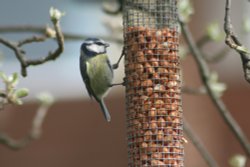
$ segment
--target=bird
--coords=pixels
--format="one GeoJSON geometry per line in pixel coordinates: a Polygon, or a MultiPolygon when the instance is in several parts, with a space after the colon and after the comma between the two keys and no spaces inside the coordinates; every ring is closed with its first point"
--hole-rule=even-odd
{"type": "Polygon", "coordinates": [[[80,70],[83,81],[85,84],[88,93],[91,99],[93,98],[98,102],[101,109],[107,122],[111,122],[111,117],[109,112],[106,106],[104,101],[104,97],[106,96],[108,91],[112,84],[113,78],[113,69],[110,63],[110,61],[107,54],[107,49],[110,45],[103,40],[98,38],[89,38],[85,40],[84,40],[80,48],[80,70]]]}

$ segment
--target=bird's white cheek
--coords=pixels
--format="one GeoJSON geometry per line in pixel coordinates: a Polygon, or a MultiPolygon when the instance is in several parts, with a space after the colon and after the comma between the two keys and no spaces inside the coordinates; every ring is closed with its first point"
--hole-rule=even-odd
{"type": "Polygon", "coordinates": [[[103,46],[93,45],[95,44],[87,46],[87,49],[91,51],[97,53],[101,53],[105,51],[103,50],[105,50],[103,46]]]}

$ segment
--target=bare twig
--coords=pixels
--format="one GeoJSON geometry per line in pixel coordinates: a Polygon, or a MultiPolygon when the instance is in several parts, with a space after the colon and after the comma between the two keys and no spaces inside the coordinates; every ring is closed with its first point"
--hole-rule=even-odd
{"type": "Polygon", "coordinates": [[[193,131],[190,126],[188,122],[184,119],[184,130],[189,139],[191,140],[193,144],[197,149],[201,155],[208,165],[210,167],[219,167],[219,166],[216,161],[212,156],[207,150],[204,145],[200,139],[193,131]]]}
{"type": "Polygon", "coordinates": [[[57,22],[52,22],[54,23],[55,33],[56,31],[56,36],[58,47],[54,52],[49,52],[48,55],[40,59],[31,60],[27,60],[27,66],[32,65],[37,65],[42,64],[48,61],[53,60],[54,60],[59,57],[59,55],[63,52],[64,48],[64,38],[59,25],[59,24],[58,20],[57,22]]]}
{"type": "Polygon", "coordinates": [[[15,52],[16,57],[19,61],[21,65],[21,71],[22,75],[26,76],[27,74],[26,68],[27,66],[25,55],[23,54],[24,52],[22,49],[17,46],[18,45],[5,39],[0,37],[0,43],[1,43],[7,47],[15,52]]]}
{"type": "Polygon", "coordinates": [[[197,64],[199,69],[200,76],[209,96],[214,104],[217,108],[222,117],[234,134],[237,138],[240,143],[247,154],[249,157],[250,155],[250,146],[248,140],[246,136],[243,132],[240,127],[234,119],[225,105],[221,99],[217,96],[216,95],[211,86],[209,83],[210,72],[209,68],[200,51],[196,45],[190,32],[189,29],[185,23],[180,20],[179,20],[182,30],[184,37],[197,64]]]}
{"type": "Polygon", "coordinates": [[[43,42],[44,41],[49,37],[45,36],[32,36],[34,37],[27,38],[23,40],[20,40],[17,45],[19,47],[21,47],[23,45],[35,42],[43,42]]]}
{"type": "Polygon", "coordinates": [[[0,133],[0,143],[1,143],[9,148],[14,149],[12,150],[17,150],[21,149],[25,147],[32,141],[39,138],[41,134],[42,129],[42,125],[49,108],[49,105],[47,105],[41,104],[41,105],[38,109],[32,123],[32,127],[30,131],[26,136],[19,140],[14,139],[9,136],[8,135],[1,132],[0,133]]]}
{"type": "MultiPolygon", "coordinates": [[[[54,26],[56,39],[58,46],[58,47],[55,51],[47,53],[49,54],[39,59],[32,59],[34,60],[28,59],[27,60],[26,55],[25,53],[21,48],[22,45],[34,42],[39,42],[43,41],[48,37],[44,36],[39,36],[41,37],[34,36],[30,38],[25,39],[18,42],[17,43],[11,42],[5,39],[0,37],[0,43],[1,43],[15,52],[15,54],[21,65],[21,73],[23,76],[27,76],[27,67],[31,65],[37,65],[42,64],[48,61],[54,60],[59,57],[59,55],[63,52],[64,48],[64,38],[59,25],[59,20],[55,20],[57,21],[52,21],[54,26]]],[[[34,28],[36,27],[30,27],[29,30],[34,31],[34,28]]],[[[37,29],[37,31],[41,32],[41,29],[37,29]]]]}
{"type": "Polygon", "coordinates": [[[37,33],[44,34],[46,32],[47,26],[42,26],[26,25],[15,25],[13,26],[0,26],[0,33],[18,33],[16,32],[22,33],[26,32],[37,33]]]}
{"type": "Polygon", "coordinates": [[[224,30],[226,34],[225,42],[229,47],[233,49],[240,54],[242,62],[244,73],[245,78],[250,84],[250,54],[248,50],[243,46],[236,35],[233,31],[233,26],[231,22],[230,13],[231,4],[231,0],[226,0],[225,12],[224,25],[224,30]]]}
{"type": "MultiPolygon", "coordinates": [[[[11,25],[9,26],[0,26],[0,34],[3,33],[25,33],[23,32],[35,33],[43,35],[46,34],[48,27],[46,26],[41,26],[23,25],[11,25]]],[[[79,40],[83,40],[89,37],[90,36],[79,34],[75,34],[64,32],[63,33],[63,34],[65,41],[70,41],[75,40],[73,41],[79,40]]],[[[108,36],[96,35],[100,38],[105,40],[106,41],[116,42],[120,44],[123,44],[123,39],[113,36],[108,36]]]]}

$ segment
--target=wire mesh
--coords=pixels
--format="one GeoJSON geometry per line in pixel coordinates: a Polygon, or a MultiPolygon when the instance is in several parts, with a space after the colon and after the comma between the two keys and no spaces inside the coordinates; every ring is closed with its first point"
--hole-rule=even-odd
{"type": "Polygon", "coordinates": [[[178,36],[177,11],[177,0],[125,0],[123,13],[124,27],[125,64],[126,84],[126,99],[127,121],[127,131],[129,167],[153,166],[182,167],[183,165],[184,150],[182,141],[183,137],[183,123],[182,116],[181,93],[180,66],[180,60],[178,54],[179,41],[178,36]]]}

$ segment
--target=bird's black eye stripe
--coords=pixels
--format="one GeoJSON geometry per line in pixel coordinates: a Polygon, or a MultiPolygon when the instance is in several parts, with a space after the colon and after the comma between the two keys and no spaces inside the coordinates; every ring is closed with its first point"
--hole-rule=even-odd
{"type": "Polygon", "coordinates": [[[105,45],[101,42],[96,42],[97,45],[105,45]]]}

